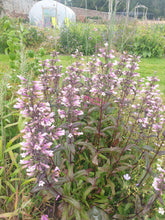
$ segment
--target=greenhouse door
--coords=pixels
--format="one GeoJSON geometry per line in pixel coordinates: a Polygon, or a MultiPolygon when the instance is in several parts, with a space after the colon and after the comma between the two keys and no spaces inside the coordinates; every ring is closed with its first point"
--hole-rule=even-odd
{"type": "Polygon", "coordinates": [[[43,17],[44,27],[56,27],[57,25],[57,12],[56,8],[43,8],[43,17]]]}

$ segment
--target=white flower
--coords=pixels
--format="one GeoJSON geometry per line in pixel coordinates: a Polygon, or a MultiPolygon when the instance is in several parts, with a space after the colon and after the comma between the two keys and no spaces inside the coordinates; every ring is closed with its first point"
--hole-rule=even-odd
{"type": "Polygon", "coordinates": [[[7,85],[7,89],[8,87],[9,89],[13,87],[9,84],[11,83],[8,83],[7,85]]]}
{"type": "Polygon", "coordinates": [[[107,42],[103,45],[106,47],[108,47],[108,43],[107,42]]]}
{"type": "Polygon", "coordinates": [[[127,174],[123,175],[123,176],[125,180],[130,180],[132,178],[128,175],[130,174],[127,174]]]}
{"type": "Polygon", "coordinates": [[[106,95],[105,92],[102,92],[102,96],[105,96],[106,95]]]}
{"type": "Polygon", "coordinates": [[[77,134],[78,136],[83,135],[83,132],[77,132],[77,134]]]}
{"type": "Polygon", "coordinates": [[[22,158],[24,158],[28,155],[27,151],[26,153],[22,153],[20,154],[22,158]]]}
{"type": "Polygon", "coordinates": [[[159,163],[158,165],[157,163],[157,169],[158,171],[163,172],[165,173],[165,170],[163,169],[162,168],[159,163]]]}
{"type": "Polygon", "coordinates": [[[165,211],[164,209],[159,207],[158,213],[161,213],[159,214],[164,215],[165,211]]]}
{"type": "Polygon", "coordinates": [[[118,63],[119,63],[116,59],[113,64],[114,65],[118,65],[118,63]]]}
{"type": "Polygon", "coordinates": [[[45,183],[45,182],[41,180],[40,182],[39,180],[39,186],[43,186],[45,183]]]}
{"type": "Polygon", "coordinates": [[[68,136],[70,138],[72,138],[73,136],[70,132],[68,136]]]}
{"type": "Polygon", "coordinates": [[[98,91],[94,88],[93,87],[90,91],[90,92],[94,92],[94,93],[98,91]]]}

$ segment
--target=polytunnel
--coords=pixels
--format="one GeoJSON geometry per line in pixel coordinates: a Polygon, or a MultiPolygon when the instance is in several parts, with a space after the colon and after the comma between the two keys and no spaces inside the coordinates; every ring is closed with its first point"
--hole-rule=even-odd
{"type": "Polygon", "coordinates": [[[29,18],[31,26],[32,25],[43,27],[61,27],[65,25],[69,25],[70,22],[75,22],[76,20],[76,16],[72,9],[60,3],[53,0],[43,0],[34,4],[29,13],[29,18]]]}

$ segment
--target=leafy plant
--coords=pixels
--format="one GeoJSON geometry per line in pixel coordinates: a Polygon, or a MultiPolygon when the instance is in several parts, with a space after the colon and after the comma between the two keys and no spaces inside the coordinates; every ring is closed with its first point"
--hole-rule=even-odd
{"type": "Polygon", "coordinates": [[[8,17],[4,17],[0,19],[0,29],[1,27],[0,31],[1,29],[0,34],[1,32],[0,37],[0,53],[5,53],[5,48],[6,50],[7,46],[8,33],[14,29],[14,27],[11,21],[8,17]]]}
{"type": "MultiPolygon", "coordinates": [[[[135,34],[133,36],[131,33],[131,37],[128,37],[128,41],[123,45],[123,49],[128,51],[130,53],[142,56],[143,57],[161,57],[164,55],[165,51],[164,44],[165,44],[164,33],[162,30],[161,26],[157,25],[157,26],[152,25],[150,26],[142,26],[138,27],[135,34]]],[[[117,43],[118,45],[118,40],[117,43]]]]}
{"type": "Polygon", "coordinates": [[[1,80],[0,95],[0,206],[1,204],[0,211],[0,219],[12,219],[18,217],[25,217],[30,216],[29,206],[33,204],[30,197],[30,183],[34,182],[36,178],[32,178],[28,180],[25,177],[25,173],[20,166],[19,162],[20,160],[20,150],[21,146],[20,143],[20,139],[22,135],[19,132],[18,128],[21,128],[21,119],[18,120],[18,111],[12,108],[14,101],[13,97],[14,93],[13,85],[9,84],[10,80],[9,73],[6,73],[1,80]]]}
{"type": "Polygon", "coordinates": [[[18,92],[20,96],[15,107],[19,109],[26,122],[22,131],[23,135],[22,150],[23,150],[21,163],[29,177],[36,176],[36,183],[31,192],[46,191],[52,195],[57,204],[56,209],[60,219],[89,219],[87,211],[91,206],[96,206],[104,210],[112,219],[131,219],[140,218],[150,212],[151,217],[156,214],[151,208],[158,199],[163,206],[162,193],[164,189],[164,169],[160,170],[160,176],[156,173],[155,164],[160,156],[164,155],[163,147],[165,142],[165,135],[163,131],[164,117],[164,107],[160,98],[156,77],[148,77],[147,81],[139,76],[137,72],[139,58],[123,54],[119,61],[115,61],[113,53],[108,51],[108,45],[105,43],[105,48],[100,50],[99,57],[93,57],[85,68],[81,62],[82,58],[78,51],[74,56],[78,60],[66,69],[65,78],[61,72],[61,66],[57,64],[57,53],[53,52],[53,58],[42,63],[41,75],[33,83],[20,75],[21,87],[18,92]]]}
{"type": "Polygon", "coordinates": [[[73,24],[68,27],[64,27],[61,31],[60,34],[60,39],[59,39],[61,46],[61,48],[59,44],[59,50],[64,53],[68,53],[70,54],[75,52],[77,48],[80,52],[81,52],[86,55],[90,55],[95,53],[96,52],[98,48],[98,44],[101,44],[99,45],[100,47],[103,45],[101,45],[104,39],[103,38],[103,32],[105,31],[101,31],[101,34],[100,34],[98,29],[87,25],[75,24],[73,24]]]}
{"type": "Polygon", "coordinates": [[[27,29],[27,33],[24,35],[24,39],[26,47],[32,47],[34,48],[38,46],[45,40],[45,36],[43,31],[38,29],[35,27],[29,27],[31,28],[27,29]]]}

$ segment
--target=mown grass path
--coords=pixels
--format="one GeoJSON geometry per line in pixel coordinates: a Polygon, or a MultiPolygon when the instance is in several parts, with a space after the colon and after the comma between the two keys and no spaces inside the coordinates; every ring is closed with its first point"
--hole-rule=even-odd
{"type": "Polygon", "coordinates": [[[156,72],[156,76],[160,79],[159,86],[160,84],[160,89],[163,94],[163,98],[165,101],[165,58],[142,58],[139,67],[140,67],[139,72],[140,73],[142,77],[151,76],[155,75],[156,72]]]}

